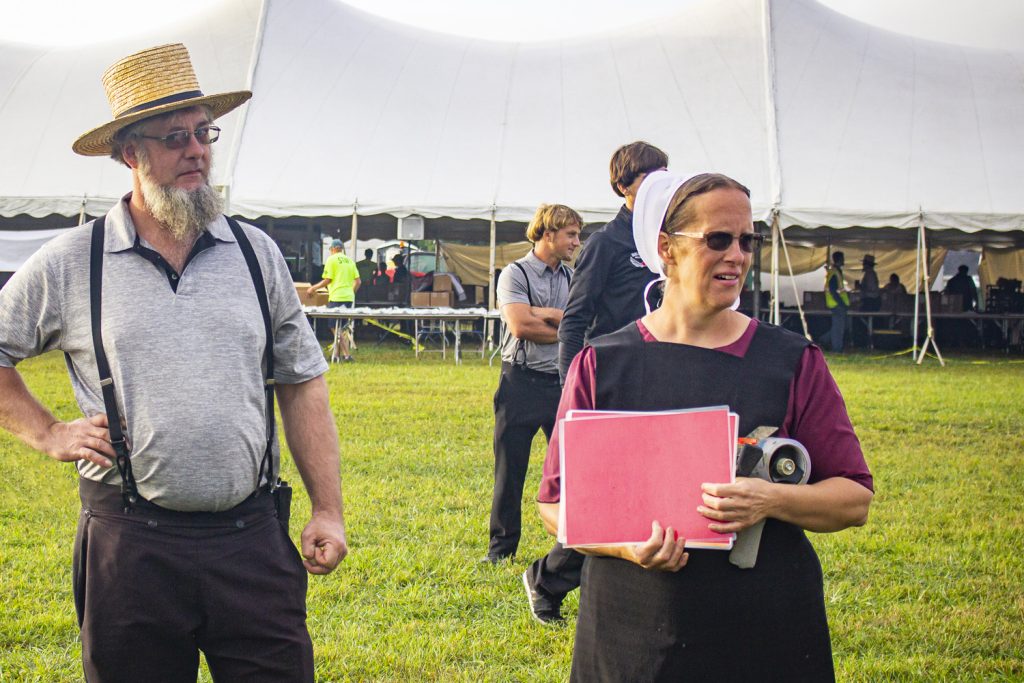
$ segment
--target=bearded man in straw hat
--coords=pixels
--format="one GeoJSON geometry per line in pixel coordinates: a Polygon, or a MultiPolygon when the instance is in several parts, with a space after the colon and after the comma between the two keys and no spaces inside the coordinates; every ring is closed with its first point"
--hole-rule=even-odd
{"type": "Polygon", "coordinates": [[[102,77],[115,119],[79,137],[72,149],[87,156],[109,155],[131,168],[133,188],[105,217],[59,236],[34,255],[0,293],[0,425],[55,460],[77,464],[82,508],[74,552],[74,595],[81,632],[85,675],[89,681],[196,681],[199,651],[203,651],[215,680],[313,681],[312,647],[305,622],[306,573],[327,574],[347,554],[339,474],[338,441],[323,374],[328,368],[302,311],[282,255],[266,234],[222,216],[220,198],[208,183],[212,146],[220,134],[213,121],[246,101],[251,92],[203,95],[183,45],[166,45],[134,54],[114,64],[102,77]],[[15,367],[19,360],[55,349],[64,351],[81,419],[59,421],[31,395],[15,367]],[[275,395],[296,466],[309,492],[313,517],[301,533],[301,558],[287,534],[290,489],[281,481],[274,418],[275,395]]]}

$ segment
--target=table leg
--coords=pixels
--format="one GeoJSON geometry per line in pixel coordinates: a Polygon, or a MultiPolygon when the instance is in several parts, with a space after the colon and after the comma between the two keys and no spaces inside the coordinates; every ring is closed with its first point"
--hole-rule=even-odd
{"type": "Polygon", "coordinates": [[[455,339],[454,348],[455,364],[457,365],[461,364],[461,331],[459,319],[454,321],[455,339]]]}

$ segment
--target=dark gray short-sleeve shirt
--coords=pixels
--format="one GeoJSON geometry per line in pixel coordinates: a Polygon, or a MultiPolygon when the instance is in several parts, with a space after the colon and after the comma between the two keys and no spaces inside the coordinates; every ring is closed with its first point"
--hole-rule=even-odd
{"type": "MultiPolygon", "coordinates": [[[[503,322],[501,343],[502,347],[502,361],[513,363],[520,340],[512,336],[509,331],[503,307],[510,303],[522,303],[534,306],[564,309],[568,301],[569,283],[572,269],[561,263],[557,269],[552,269],[532,252],[515,262],[522,265],[529,275],[529,290],[522,270],[511,263],[501,271],[496,290],[497,300],[503,322]]],[[[527,368],[541,372],[558,373],[558,343],[544,344],[523,340],[519,360],[525,357],[527,368]]]]}

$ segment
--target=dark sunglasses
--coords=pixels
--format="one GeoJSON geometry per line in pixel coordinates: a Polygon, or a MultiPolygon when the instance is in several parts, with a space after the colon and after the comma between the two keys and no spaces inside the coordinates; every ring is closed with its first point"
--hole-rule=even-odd
{"type": "MultiPolygon", "coordinates": [[[[704,240],[709,249],[720,252],[728,250],[732,244],[735,237],[732,233],[721,231],[707,233],[689,232],[675,232],[670,234],[704,240]]],[[[755,248],[760,248],[764,240],[765,235],[757,233],[744,233],[737,237],[741,251],[751,254],[755,248]]]]}
{"type": "Polygon", "coordinates": [[[176,150],[182,149],[188,146],[191,137],[194,136],[200,144],[207,145],[214,143],[219,139],[221,128],[214,126],[201,126],[193,131],[183,130],[174,132],[162,137],[156,136],[151,136],[139,134],[138,137],[160,141],[167,149],[176,150]]]}

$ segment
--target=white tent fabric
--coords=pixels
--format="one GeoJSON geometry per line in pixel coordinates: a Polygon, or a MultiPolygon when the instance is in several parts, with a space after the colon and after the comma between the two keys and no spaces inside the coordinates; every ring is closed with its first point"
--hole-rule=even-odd
{"type": "MultiPolygon", "coordinates": [[[[82,157],[71,151],[71,143],[80,135],[112,118],[100,79],[107,66],[133,52],[167,42],[184,42],[190,51],[202,88],[209,93],[235,90],[249,81],[261,7],[260,0],[224,0],[212,4],[211,9],[184,22],[175,23],[173,8],[168,8],[168,21],[160,30],[126,39],[64,49],[54,49],[15,43],[0,43],[0,149],[5,157],[0,166],[0,216],[9,217],[21,214],[39,218],[53,213],[78,217],[84,198],[86,212],[95,215],[103,213],[131,188],[130,175],[126,168],[108,159],[82,157]]],[[[229,144],[219,143],[221,153],[237,145],[238,113],[232,113],[221,119],[229,144]]],[[[225,153],[215,166],[212,181],[220,185],[229,184],[225,153]]]]}
{"type": "Polygon", "coordinates": [[[541,43],[498,43],[433,33],[370,16],[336,0],[222,0],[198,18],[128,40],[60,51],[0,43],[0,216],[78,215],[84,197],[90,214],[102,212],[128,189],[128,173],[110,160],[79,158],[69,150],[74,137],[109,117],[99,78],[106,66],[129,52],[163,42],[182,41],[192,53],[201,84],[207,92],[250,86],[256,94],[248,106],[224,119],[214,181],[227,189],[231,211],[245,216],[315,216],[383,213],[527,221],[540,201],[568,203],[593,222],[614,215],[621,201],[607,187],[607,158],[621,143],[644,138],[668,151],[674,172],[722,171],[751,186],[756,218],[769,220],[775,212],[782,227],[917,227],[920,214],[929,228],[1024,230],[1024,195],[1018,187],[1024,168],[1024,54],[969,49],[897,35],[859,23],[808,0],[690,0],[670,17],[599,36],[541,43]]]}
{"type": "Polygon", "coordinates": [[[915,39],[855,22],[811,1],[772,2],[772,39],[775,49],[780,158],[783,175],[781,207],[782,225],[824,226],[916,227],[920,211],[928,228],[1021,230],[1024,226],[1024,196],[1019,187],[1024,174],[1024,52],[985,51],[915,39]]]}
{"type": "Polygon", "coordinates": [[[649,24],[598,38],[534,44],[484,42],[412,29],[373,17],[332,0],[271,1],[261,51],[232,190],[232,207],[244,215],[347,215],[357,203],[360,212],[489,219],[494,206],[497,220],[529,220],[540,201],[567,203],[582,211],[587,220],[609,219],[621,202],[609,189],[606,170],[611,152],[626,141],[647,138],[670,152],[675,170],[686,172],[715,168],[742,178],[755,190],[754,203],[764,215],[770,203],[759,3],[742,0],[700,0],[666,23],[649,24]],[[279,136],[285,121],[308,133],[283,141],[279,136]],[[265,163],[270,149],[275,163],[265,163]]]}

